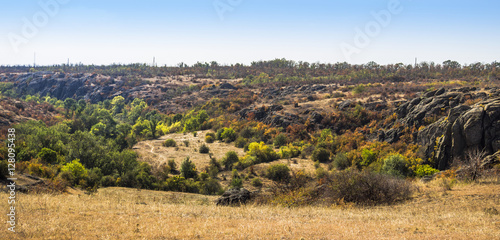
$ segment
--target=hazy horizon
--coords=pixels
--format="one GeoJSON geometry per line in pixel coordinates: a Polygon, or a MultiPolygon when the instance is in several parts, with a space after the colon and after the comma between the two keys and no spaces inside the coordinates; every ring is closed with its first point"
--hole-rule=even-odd
{"type": "Polygon", "coordinates": [[[14,1],[4,2],[0,17],[5,26],[0,29],[0,65],[32,65],[35,51],[37,65],[63,64],[68,62],[99,65],[139,63],[152,63],[154,56],[158,65],[174,66],[181,62],[191,65],[199,61],[204,62],[216,61],[221,64],[243,63],[247,65],[254,61],[284,58],[289,60],[326,63],[347,62],[354,64],[362,64],[372,61],[382,64],[402,63],[411,65],[415,61],[441,63],[446,60],[455,60],[462,64],[469,64],[477,62],[488,63],[496,61],[500,55],[500,48],[496,42],[500,41],[500,33],[496,31],[500,18],[496,13],[500,3],[493,1],[412,1],[408,0],[360,1],[264,1],[260,0],[156,1],[120,1],[42,0],[38,1],[14,1]]]}

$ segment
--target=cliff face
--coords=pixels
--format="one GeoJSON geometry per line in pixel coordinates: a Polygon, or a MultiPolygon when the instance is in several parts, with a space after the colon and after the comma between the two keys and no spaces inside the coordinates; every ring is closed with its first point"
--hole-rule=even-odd
{"type": "MultiPolygon", "coordinates": [[[[489,89],[485,91],[476,91],[476,89],[462,88],[447,92],[443,89],[429,93],[400,105],[396,110],[401,123],[405,126],[414,126],[421,129],[415,135],[415,142],[423,147],[423,153],[426,159],[430,159],[434,161],[436,167],[441,170],[448,168],[452,161],[456,158],[462,158],[467,151],[476,150],[484,150],[487,155],[500,155],[500,91],[496,89],[489,89]],[[449,113],[430,125],[423,127],[426,117],[443,115],[443,113],[449,113]],[[476,104],[468,105],[466,101],[472,102],[476,101],[476,104]]],[[[389,130],[382,135],[382,140],[389,141],[401,134],[402,128],[389,130]],[[384,137],[390,134],[391,138],[384,137]]],[[[499,161],[495,158],[488,157],[487,161],[499,161]]]]}
{"type": "Polygon", "coordinates": [[[118,89],[123,85],[120,81],[107,77],[99,77],[94,74],[63,74],[48,72],[39,72],[33,73],[19,75],[13,79],[8,80],[13,83],[16,88],[16,92],[22,95],[30,94],[32,95],[37,93],[41,96],[49,95],[56,98],[61,99],[71,98],[88,100],[94,103],[108,98],[118,89]]]}
{"type": "Polygon", "coordinates": [[[433,147],[434,151],[434,157],[439,169],[443,169],[447,167],[454,158],[460,158],[468,151],[477,149],[485,151],[487,155],[492,155],[500,151],[500,97],[483,101],[470,107],[466,106],[458,106],[452,109],[448,117],[430,125],[419,132],[417,141],[420,143],[426,143],[428,153],[433,147]],[[429,139],[437,139],[433,144],[428,142],[429,139]]]}

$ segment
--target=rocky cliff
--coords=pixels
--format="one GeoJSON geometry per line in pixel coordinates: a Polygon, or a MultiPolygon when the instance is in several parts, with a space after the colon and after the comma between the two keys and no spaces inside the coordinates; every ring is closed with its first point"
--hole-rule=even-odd
{"type": "MultiPolygon", "coordinates": [[[[462,88],[447,91],[442,89],[424,94],[420,97],[402,104],[396,110],[401,127],[391,129],[380,134],[379,139],[391,142],[397,141],[404,127],[415,126],[419,131],[415,133],[415,142],[423,147],[423,153],[426,159],[434,163],[437,168],[441,170],[446,169],[455,158],[462,158],[465,152],[476,149],[485,151],[487,155],[499,154],[500,148],[500,91],[496,89],[489,89],[479,90],[472,88],[462,88]],[[426,122],[437,116],[442,116],[436,121],[426,126],[426,122]]],[[[498,161],[494,158],[486,158],[490,161],[498,161]]]]}

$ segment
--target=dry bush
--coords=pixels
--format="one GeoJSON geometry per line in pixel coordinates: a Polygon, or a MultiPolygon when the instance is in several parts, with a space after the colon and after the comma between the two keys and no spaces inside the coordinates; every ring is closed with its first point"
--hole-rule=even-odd
{"type": "Polygon", "coordinates": [[[476,148],[475,149],[471,149],[465,152],[465,155],[463,159],[458,158],[454,160],[454,165],[460,169],[457,172],[458,177],[465,180],[472,181],[477,181],[483,174],[485,169],[483,169],[482,163],[487,154],[485,150],[480,150],[476,148]]]}
{"type": "Polygon", "coordinates": [[[326,179],[326,183],[318,190],[322,191],[321,195],[326,198],[335,201],[341,200],[347,202],[351,202],[362,205],[368,205],[389,204],[409,199],[413,196],[414,188],[412,184],[406,180],[372,172],[366,171],[347,170],[349,171],[332,172],[326,179]]]}

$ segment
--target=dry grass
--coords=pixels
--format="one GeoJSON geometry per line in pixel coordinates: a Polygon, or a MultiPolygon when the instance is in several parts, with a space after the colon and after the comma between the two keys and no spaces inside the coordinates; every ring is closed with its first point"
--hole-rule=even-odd
{"type": "MultiPolygon", "coordinates": [[[[209,164],[210,158],[208,154],[202,154],[198,152],[199,148],[202,144],[206,144],[215,158],[221,160],[228,151],[235,151],[242,158],[245,154],[242,148],[236,148],[233,143],[227,143],[216,141],[213,143],[205,143],[205,135],[208,131],[198,131],[196,137],[191,133],[177,133],[165,135],[155,140],[142,141],[136,144],[133,148],[139,155],[139,160],[150,163],[153,167],[157,167],[163,164],[166,164],[169,159],[174,159],[179,168],[182,162],[187,156],[194,163],[199,171],[203,171],[209,164]],[[178,147],[165,147],[161,144],[167,139],[174,139],[178,147]],[[182,143],[186,140],[190,142],[188,148],[182,143]]],[[[266,187],[272,184],[272,182],[264,178],[265,171],[270,165],[278,163],[286,163],[292,171],[297,171],[301,170],[306,173],[313,175],[315,171],[314,162],[309,159],[294,158],[289,160],[283,159],[268,163],[264,163],[258,164],[253,167],[254,171],[261,179],[266,187]]],[[[231,171],[223,171],[218,174],[218,178],[221,179],[220,184],[224,187],[228,187],[231,180],[231,171]],[[226,181],[222,180],[226,176],[226,181]]],[[[256,190],[256,188],[250,185],[250,181],[244,181],[244,187],[251,190],[256,190]]],[[[245,176],[249,174],[250,169],[248,168],[240,172],[240,175],[245,176]]],[[[325,169],[327,169],[327,164],[320,164],[325,169]]]]}
{"type": "Polygon", "coordinates": [[[169,159],[174,159],[178,167],[187,156],[200,170],[208,166],[210,161],[209,154],[203,154],[199,153],[199,147],[205,143],[210,149],[210,153],[219,160],[223,158],[227,151],[235,151],[240,157],[244,155],[243,149],[235,148],[234,143],[228,144],[217,141],[209,144],[205,142],[205,134],[211,131],[198,131],[196,137],[191,133],[177,133],[165,135],[156,140],[142,141],[136,144],[133,148],[139,155],[139,160],[147,162],[154,166],[158,166],[164,163],[166,164],[169,159]],[[177,144],[177,148],[173,147],[165,147],[161,145],[165,140],[170,138],[175,140],[177,144]],[[187,148],[184,143],[185,140],[189,141],[189,145],[187,148]]]}
{"type": "MultiPolygon", "coordinates": [[[[345,206],[289,208],[250,205],[243,207],[216,207],[213,203],[214,198],[200,195],[117,188],[100,189],[96,195],[91,196],[78,193],[59,195],[19,195],[18,216],[18,232],[15,234],[7,233],[5,222],[1,234],[2,238],[11,239],[303,239],[500,239],[500,216],[486,209],[500,209],[500,184],[457,185],[452,191],[442,192],[435,181],[425,185],[419,183],[421,191],[414,200],[400,205],[363,208],[345,206]]],[[[2,192],[0,206],[5,217],[7,207],[6,194],[2,192]]]]}

